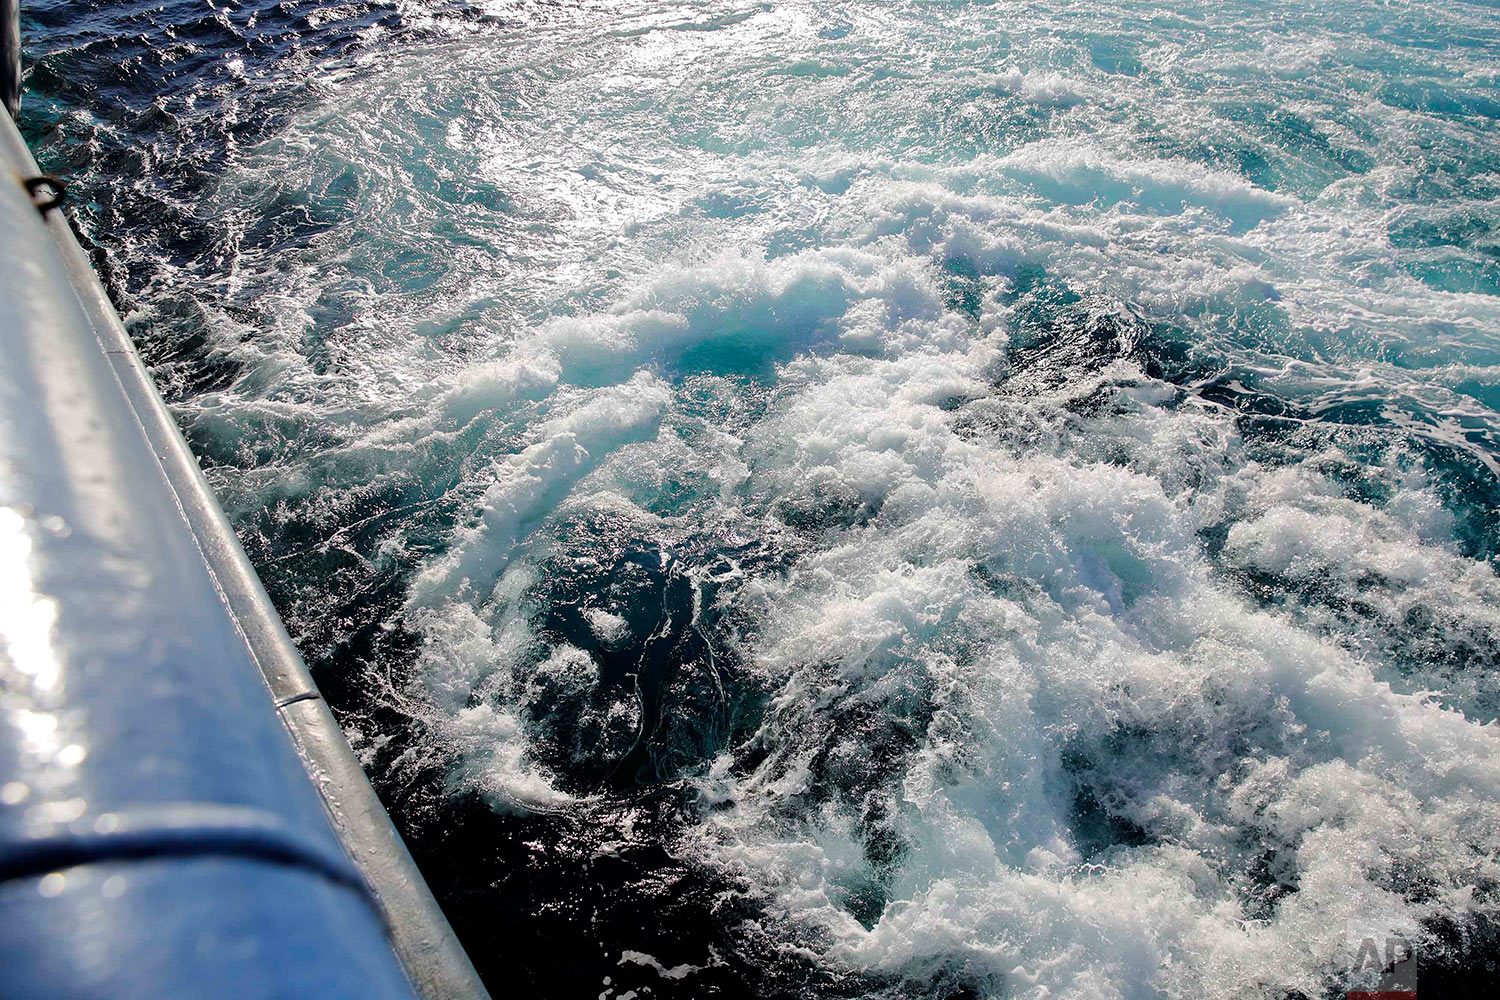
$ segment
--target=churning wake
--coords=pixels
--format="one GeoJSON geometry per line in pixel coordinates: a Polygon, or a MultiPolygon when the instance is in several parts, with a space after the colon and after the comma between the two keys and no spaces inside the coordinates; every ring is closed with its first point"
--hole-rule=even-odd
{"type": "MultiPolygon", "coordinates": [[[[326,8],[264,43],[251,7],[223,8],[247,56],[190,54],[199,82],[106,116],[57,84],[41,145],[61,162],[147,138],[129,181],[95,167],[91,233],[149,359],[326,689],[489,982],[556,996],[1320,997],[1342,993],[1361,939],[1407,938],[1433,983],[1492,977],[1500,909],[1500,440],[1499,18],[1475,3],[679,3],[601,2],[326,8]]],[[[60,77],[76,50],[60,44],[37,71],[60,77]]]]}

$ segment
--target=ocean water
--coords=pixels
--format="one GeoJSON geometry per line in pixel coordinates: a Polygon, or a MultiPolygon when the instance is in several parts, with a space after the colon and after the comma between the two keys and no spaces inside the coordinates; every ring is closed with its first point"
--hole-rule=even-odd
{"type": "Polygon", "coordinates": [[[379,790],[494,994],[564,997],[1341,998],[1362,939],[1411,941],[1432,995],[1476,995],[1500,970],[1500,8],[1483,2],[743,2],[237,3],[26,3],[28,74],[23,126],[45,166],[73,180],[75,217],[132,333],[379,790]]]}

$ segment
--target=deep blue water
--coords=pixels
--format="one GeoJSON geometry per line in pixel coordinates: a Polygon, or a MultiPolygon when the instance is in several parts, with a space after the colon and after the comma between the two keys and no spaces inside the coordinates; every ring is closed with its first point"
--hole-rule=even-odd
{"type": "Polygon", "coordinates": [[[24,128],[45,166],[73,181],[75,219],[118,306],[324,690],[492,991],[563,997],[1341,997],[1360,940],[1398,934],[1415,943],[1428,993],[1495,985],[1500,950],[1500,243],[1500,10],[1469,2],[1005,3],[118,3],[27,3],[24,128]]]}

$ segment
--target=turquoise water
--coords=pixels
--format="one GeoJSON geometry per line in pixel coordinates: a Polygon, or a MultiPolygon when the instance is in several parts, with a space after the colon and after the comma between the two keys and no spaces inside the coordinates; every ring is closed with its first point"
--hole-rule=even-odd
{"type": "Polygon", "coordinates": [[[1500,15],[1481,3],[657,3],[161,7],[69,18],[73,4],[35,4],[30,137],[89,192],[79,217],[152,368],[350,735],[492,987],[562,996],[1341,997],[1360,940],[1398,934],[1415,943],[1428,985],[1492,983],[1500,898],[1500,440],[1500,15]]]}

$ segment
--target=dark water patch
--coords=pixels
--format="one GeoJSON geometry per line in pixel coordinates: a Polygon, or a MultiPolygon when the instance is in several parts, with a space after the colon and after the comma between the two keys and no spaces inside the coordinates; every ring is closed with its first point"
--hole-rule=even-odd
{"type": "MultiPolygon", "coordinates": [[[[1099,373],[1116,361],[1130,361],[1144,377],[1177,385],[1196,385],[1227,366],[1207,344],[1172,325],[1149,321],[1127,303],[1086,301],[1068,292],[1043,290],[1022,304],[1008,355],[1008,368],[999,384],[1003,393],[1025,395],[1053,392],[1099,373]]],[[[1106,392],[1090,398],[1080,397],[1069,405],[1081,415],[1092,415],[1113,396],[1106,392]]]]}
{"type": "MultiPolygon", "coordinates": [[[[20,126],[44,170],[70,179],[70,206],[85,231],[111,233],[111,238],[90,248],[118,308],[125,314],[150,291],[158,275],[168,272],[222,270],[220,232],[198,215],[194,205],[211,192],[239,152],[276,133],[319,92],[311,71],[353,67],[357,56],[425,31],[430,21],[474,16],[465,4],[440,4],[418,17],[400,3],[362,2],[316,11],[273,0],[252,0],[217,8],[175,0],[158,5],[22,5],[26,76],[20,126]]],[[[348,195],[336,189],[300,195],[256,221],[251,240],[275,247],[327,227],[348,195]]],[[[149,346],[153,332],[144,329],[137,341],[149,346]]]]}
{"type": "Polygon", "coordinates": [[[1481,244],[1492,247],[1496,244],[1500,226],[1496,217],[1472,211],[1458,211],[1393,226],[1388,233],[1392,244],[1399,248],[1423,248],[1452,246],[1471,247],[1481,244]]]}
{"type": "Polygon", "coordinates": [[[934,699],[930,680],[900,661],[883,666],[874,662],[847,669],[893,673],[878,685],[884,691],[878,701],[842,675],[846,667],[836,662],[804,664],[797,668],[806,687],[819,693],[817,705],[783,704],[768,712],[755,735],[734,749],[732,772],[758,784],[786,780],[796,788],[774,801],[773,812],[780,821],[792,824],[830,808],[850,818],[862,846],[867,870],[846,887],[844,904],[857,919],[873,920],[884,903],[883,884],[898,871],[907,848],[896,822],[901,785],[912,756],[947,720],[934,699]]]}
{"type": "Polygon", "coordinates": [[[1107,735],[1103,746],[1094,745],[1089,738],[1076,738],[1061,751],[1060,762],[1069,783],[1066,797],[1069,802],[1069,831],[1073,845],[1086,861],[1101,859],[1119,848],[1137,847],[1154,842],[1154,838],[1128,814],[1141,789],[1120,784],[1120,775],[1111,773],[1105,765],[1110,757],[1129,753],[1136,746],[1150,749],[1153,739],[1152,734],[1118,729],[1107,735]]]}
{"type": "MultiPolygon", "coordinates": [[[[1163,133],[1142,135],[1141,146],[1164,158],[1183,158],[1214,169],[1238,174],[1257,187],[1312,198],[1336,179],[1367,173],[1378,161],[1367,150],[1344,140],[1335,140],[1326,127],[1279,104],[1262,101],[1232,100],[1215,103],[1214,125],[1202,135],[1185,136],[1163,133]]],[[[1374,142],[1374,136],[1361,136],[1360,122],[1346,119],[1337,123],[1357,141],[1374,142]]]]}
{"type": "MultiPolygon", "coordinates": [[[[1474,997],[1494,994],[1500,987],[1500,920],[1493,915],[1493,911],[1476,907],[1464,920],[1444,915],[1429,917],[1423,927],[1431,936],[1434,947],[1424,948],[1418,953],[1420,990],[1423,994],[1444,997],[1474,997]]],[[[1496,886],[1486,883],[1477,895],[1482,904],[1494,905],[1496,886]]]]}
{"type": "Polygon", "coordinates": [[[1433,471],[1437,490],[1445,505],[1457,518],[1454,535],[1462,553],[1471,558],[1493,561],[1500,556],[1500,477],[1471,450],[1444,445],[1427,439],[1414,443],[1424,456],[1427,467],[1433,471]]]}
{"type": "Polygon", "coordinates": [[[762,909],[752,888],[709,871],[671,850],[676,831],[692,810],[672,794],[645,794],[558,816],[500,814],[471,794],[440,803],[408,802],[397,810],[411,849],[483,978],[520,994],[553,997],[617,996],[630,992],[660,998],[746,1000],[879,996],[883,981],[827,968],[777,945],[767,930],[776,918],[762,909]]]}
{"type": "Polygon", "coordinates": [[[1492,120],[1500,117],[1500,102],[1433,81],[1391,81],[1382,85],[1376,93],[1382,102],[1398,109],[1460,119],[1477,116],[1492,120]]]}
{"type": "Polygon", "coordinates": [[[620,789],[656,784],[705,767],[729,740],[730,711],[713,649],[695,625],[700,609],[692,581],[680,566],[666,565],[663,551],[656,546],[625,551],[606,565],[583,563],[574,556],[566,557],[567,569],[553,560],[545,564],[549,577],[541,635],[554,645],[565,644],[584,650],[599,669],[599,683],[589,695],[594,703],[575,707],[545,701],[537,707],[547,728],[564,742],[586,717],[608,716],[608,706],[599,702],[623,696],[634,700],[637,710],[629,742],[603,739],[585,761],[548,760],[568,785],[620,789]],[[587,617],[589,609],[617,615],[625,621],[617,634],[602,633],[587,617]]]}
{"type": "Polygon", "coordinates": [[[770,692],[738,663],[734,652],[741,623],[727,616],[732,591],[749,576],[775,570],[788,554],[759,538],[741,541],[713,534],[677,540],[640,536],[632,526],[591,511],[564,521],[554,528],[555,552],[540,562],[545,571],[526,603],[536,611],[537,636],[549,647],[581,650],[597,671],[597,682],[569,702],[543,698],[532,701],[531,722],[543,745],[557,752],[544,761],[567,790],[588,793],[650,787],[704,774],[720,754],[744,743],[759,727],[770,692]],[[609,730],[607,720],[630,719],[629,734],[609,730]],[[631,701],[634,711],[621,712],[620,701],[631,701]]]}
{"type": "Polygon", "coordinates": [[[647,989],[656,997],[743,997],[796,995],[748,970],[713,964],[714,954],[734,954],[748,942],[735,941],[730,930],[755,914],[740,888],[672,855],[666,847],[681,824],[681,805],[671,795],[615,804],[633,820],[627,836],[607,820],[595,827],[590,816],[501,814],[472,794],[439,802],[412,802],[396,808],[414,855],[483,978],[519,993],[539,996],[578,997],[647,989]],[[693,970],[664,976],[649,965],[626,960],[625,951],[649,955],[670,973],[685,967],[693,970]]]}
{"type": "Polygon", "coordinates": [[[140,322],[127,320],[126,329],[142,346],[140,350],[142,360],[152,371],[155,384],[165,400],[172,403],[230,387],[244,371],[243,365],[234,356],[230,347],[213,336],[213,325],[208,312],[195,295],[188,294],[167,295],[158,300],[150,327],[149,339],[139,328],[140,322]]]}
{"type": "Polygon", "coordinates": [[[1240,845],[1244,853],[1229,864],[1228,881],[1235,891],[1248,920],[1268,921],[1275,917],[1278,906],[1299,891],[1300,881],[1296,855],[1296,845],[1245,837],[1240,845]]]}
{"type": "MultiPolygon", "coordinates": [[[[710,806],[678,778],[759,726],[754,686],[720,675],[732,704],[693,666],[703,662],[704,647],[688,638],[694,605],[682,569],[663,568],[659,551],[617,541],[617,558],[601,560],[597,535],[588,566],[546,576],[541,636],[584,649],[600,666],[598,692],[531,674],[529,722],[539,760],[557,769],[562,787],[577,787],[587,799],[560,811],[526,813],[500,808],[473,792],[449,792],[447,752],[428,735],[420,714],[404,713],[421,636],[387,622],[400,619],[403,574],[387,573],[357,606],[369,616],[332,644],[326,636],[304,638],[333,652],[310,664],[354,741],[420,867],[483,979],[542,996],[595,996],[609,991],[667,998],[866,997],[880,982],[832,969],[778,947],[773,922],[753,888],[704,867],[673,847],[710,806]],[[655,721],[621,741],[569,747],[598,701],[633,692],[634,676],[646,677],[655,721]],[[603,638],[579,611],[584,603],[626,611],[627,632],[603,638]],[[694,708],[692,693],[713,692],[694,708]]],[[[713,607],[713,581],[709,579],[701,609],[713,607]]]]}
{"type": "Polygon", "coordinates": [[[941,262],[940,275],[944,304],[948,309],[961,314],[973,321],[978,321],[987,288],[985,278],[971,258],[958,255],[949,255],[941,262]]]}
{"type": "Polygon", "coordinates": [[[869,524],[880,513],[884,498],[868,498],[853,486],[843,482],[819,482],[807,493],[779,498],[773,504],[774,513],[782,523],[811,537],[818,537],[831,530],[855,528],[869,524]]]}
{"type": "Polygon", "coordinates": [[[1429,287],[1446,292],[1500,295],[1500,261],[1475,258],[1467,255],[1449,254],[1435,259],[1402,261],[1403,269],[1429,287]]]}
{"type": "Polygon", "coordinates": [[[1064,282],[1037,265],[1026,263],[1017,267],[1009,299],[1013,309],[1014,330],[1008,352],[1008,369],[1000,383],[1005,392],[1027,395],[1051,391],[1080,376],[1097,372],[1115,359],[1133,356],[1139,347],[1141,327],[1123,315],[1116,315],[1111,307],[1087,302],[1064,282]]]}
{"type": "MultiPolygon", "coordinates": [[[[701,865],[675,848],[685,828],[698,821],[706,805],[686,786],[677,782],[625,783],[561,811],[526,813],[502,809],[472,792],[447,791],[445,753],[428,740],[417,718],[392,715],[406,678],[386,676],[371,684],[369,667],[377,661],[411,662],[419,637],[386,630],[365,666],[366,683],[347,688],[334,683],[329,694],[361,709],[340,712],[341,721],[355,734],[381,733],[373,749],[363,740],[370,770],[414,857],[484,980],[542,996],[595,996],[607,992],[682,998],[866,997],[879,982],[829,968],[781,948],[768,930],[777,918],[765,910],[754,888],[701,865]]],[[[341,677],[360,677],[344,663],[341,677]]]]}
{"type": "MultiPolygon", "coordinates": [[[[314,497],[301,504],[270,506],[241,521],[240,537],[292,633],[315,673],[339,685],[358,687],[369,663],[386,672],[411,667],[403,661],[414,648],[399,626],[409,575],[436,544],[433,540],[454,517],[456,504],[432,496],[429,489],[411,480],[395,477],[336,498],[314,497]],[[384,555],[381,551],[399,525],[405,532],[399,554],[384,555]],[[414,507],[427,519],[428,541],[413,522],[414,507]]],[[[346,702],[329,695],[330,702],[338,707],[346,702]]]]}

